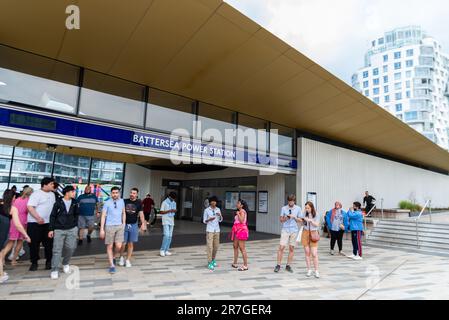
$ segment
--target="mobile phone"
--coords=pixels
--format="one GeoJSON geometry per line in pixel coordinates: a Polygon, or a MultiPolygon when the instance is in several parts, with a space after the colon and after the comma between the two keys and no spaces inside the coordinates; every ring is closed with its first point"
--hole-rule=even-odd
{"type": "MultiPolygon", "coordinates": [[[[291,215],[292,211],[291,213],[291,209],[289,209],[289,215],[291,215]]],[[[292,219],[290,218],[292,217],[288,216],[289,219],[292,219]]]]}

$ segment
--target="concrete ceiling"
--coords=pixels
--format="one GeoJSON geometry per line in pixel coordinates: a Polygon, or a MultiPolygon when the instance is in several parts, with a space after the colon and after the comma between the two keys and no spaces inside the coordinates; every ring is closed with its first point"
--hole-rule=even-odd
{"type": "Polygon", "coordinates": [[[35,0],[1,0],[0,5],[0,43],[31,52],[213,104],[268,120],[391,157],[417,164],[449,171],[449,153],[427,139],[372,102],[308,58],[221,0],[134,0],[130,2],[119,0],[40,0],[38,6],[35,0]],[[65,29],[66,7],[71,4],[79,5],[81,19],[80,30],[65,29]]]}

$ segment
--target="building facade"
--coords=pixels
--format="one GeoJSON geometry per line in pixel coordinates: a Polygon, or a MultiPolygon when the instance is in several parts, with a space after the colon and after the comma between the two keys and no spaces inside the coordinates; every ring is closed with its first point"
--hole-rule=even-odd
{"type": "Polygon", "coordinates": [[[449,55],[445,54],[441,45],[438,41],[427,34],[421,27],[411,26],[392,30],[375,40],[371,41],[371,47],[365,55],[365,66],[352,76],[352,84],[354,88],[395,116],[406,123],[429,139],[445,149],[449,149],[449,55]]]}

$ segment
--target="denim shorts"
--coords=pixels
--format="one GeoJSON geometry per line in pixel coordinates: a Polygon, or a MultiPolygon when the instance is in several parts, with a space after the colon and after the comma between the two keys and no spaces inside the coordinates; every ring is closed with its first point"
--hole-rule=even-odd
{"type": "Polygon", "coordinates": [[[139,230],[138,223],[134,223],[136,224],[127,224],[125,225],[124,236],[124,242],[127,243],[134,243],[138,242],[139,230]]]}

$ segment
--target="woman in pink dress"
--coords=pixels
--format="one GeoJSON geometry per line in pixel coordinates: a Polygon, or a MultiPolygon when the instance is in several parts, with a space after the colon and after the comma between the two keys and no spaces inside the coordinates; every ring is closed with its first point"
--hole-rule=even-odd
{"type": "Polygon", "coordinates": [[[249,232],[247,224],[247,217],[248,207],[245,201],[240,199],[237,203],[237,209],[234,220],[234,223],[231,234],[232,236],[234,252],[234,257],[232,267],[234,268],[238,268],[238,271],[248,271],[248,259],[245,245],[247,240],[248,240],[249,232]],[[239,267],[237,266],[239,248],[243,258],[243,265],[239,267]]]}
{"type": "MultiPolygon", "coordinates": [[[[21,249],[22,249],[23,245],[24,236],[19,231],[16,227],[14,223],[10,223],[9,240],[5,248],[5,257],[14,246],[15,242],[16,244],[15,249],[13,253],[13,257],[11,261],[11,265],[17,265],[17,258],[21,249]]],[[[13,205],[17,209],[21,225],[26,229],[28,212],[27,208],[27,204],[30,196],[34,189],[27,187],[23,191],[20,197],[16,198],[13,205]]]]}

